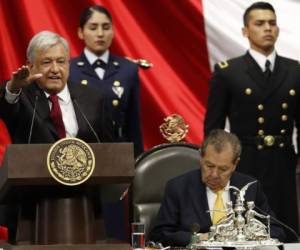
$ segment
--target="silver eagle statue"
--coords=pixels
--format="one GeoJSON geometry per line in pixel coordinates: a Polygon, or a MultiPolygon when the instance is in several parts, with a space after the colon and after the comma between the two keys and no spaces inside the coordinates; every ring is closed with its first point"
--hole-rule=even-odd
{"type": "MultiPolygon", "coordinates": [[[[217,248],[228,247],[233,247],[237,249],[257,249],[263,246],[280,246],[284,244],[275,239],[271,238],[270,233],[270,216],[258,213],[255,209],[255,205],[254,201],[246,201],[245,196],[247,191],[250,186],[258,181],[254,181],[248,183],[240,189],[234,186],[229,186],[228,190],[232,189],[236,198],[234,203],[231,201],[226,203],[226,208],[218,211],[225,212],[225,216],[215,225],[211,226],[208,239],[195,242],[188,247],[191,249],[217,248]]],[[[211,210],[208,212],[212,212],[215,210],[211,210]]]]}

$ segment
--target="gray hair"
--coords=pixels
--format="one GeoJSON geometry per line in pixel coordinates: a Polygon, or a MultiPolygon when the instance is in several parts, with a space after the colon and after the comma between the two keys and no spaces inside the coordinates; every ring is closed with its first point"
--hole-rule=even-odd
{"type": "Polygon", "coordinates": [[[204,140],[200,151],[202,157],[204,157],[206,150],[208,146],[209,145],[213,146],[216,152],[220,153],[229,145],[231,146],[233,153],[233,158],[232,162],[235,163],[239,159],[241,154],[241,150],[242,150],[240,141],[236,135],[232,133],[227,132],[221,129],[213,129],[204,140]]]}
{"type": "Polygon", "coordinates": [[[62,44],[66,50],[67,53],[69,54],[70,51],[68,43],[64,38],[57,34],[53,32],[47,31],[43,31],[38,33],[30,40],[27,50],[27,58],[30,63],[34,62],[35,51],[36,49],[45,50],[53,46],[58,44],[62,44]]]}

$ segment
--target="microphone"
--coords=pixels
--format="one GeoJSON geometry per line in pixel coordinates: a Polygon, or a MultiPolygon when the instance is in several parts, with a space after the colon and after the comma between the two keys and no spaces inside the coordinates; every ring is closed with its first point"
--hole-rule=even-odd
{"type": "Polygon", "coordinates": [[[200,225],[197,223],[193,223],[190,228],[192,233],[195,234],[197,234],[200,230],[200,225]]]}
{"type": "Polygon", "coordinates": [[[97,142],[100,143],[101,143],[101,142],[96,132],[92,126],[84,113],[80,107],[76,99],[72,97],[72,100],[74,104],[75,104],[79,111],[82,116],[86,122],[89,128],[95,137],[97,142]]]}
{"type": "Polygon", "coordinates": [[[31,142],[32,135],[34,122],[36,114],[37,101],[38,101],[40,94],[38,90],[36,90],[35,93],[35,97],[34,104],[33,113],[30,125],[29,135],[28,138],[28,142],[26,143],[30,144],[31,142]]]}
{"type": "Polygon", "coordinates": [[[255,208],[260,212],[261,212],[266,215],[269,215],[272,221],[282,226],[290,231],[293,235],[294,236],[295,236],[297,242],[300,243],[299,238],[299,234],[298,236],[294,229],[292,229],[292,228],[281,221],[267,213],[258,207],[256,205],[255,208]]]}

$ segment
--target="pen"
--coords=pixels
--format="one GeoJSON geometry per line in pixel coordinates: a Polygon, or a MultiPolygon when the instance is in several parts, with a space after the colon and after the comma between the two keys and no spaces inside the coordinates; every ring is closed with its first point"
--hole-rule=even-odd
{"type": "Polygon", "coordinates": [[[128,192],[128,187],[122,194],[119,199],[119,200],[123,200],[125,196],[126,196],[128,192]]]}

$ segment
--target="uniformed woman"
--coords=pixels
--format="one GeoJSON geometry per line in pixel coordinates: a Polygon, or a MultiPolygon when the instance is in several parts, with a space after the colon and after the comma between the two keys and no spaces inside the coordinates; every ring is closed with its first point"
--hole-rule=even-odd
{"type": "Polygon", "coordinates": [[[108,106],[109,110],[112,114],[113,121],[115,128],[115,134],[117,141],[130,142],[134,143],[135,156],[138,156],[143,150],[143,141],[141,129],[140,108],[140,91],[138,71],[138,65],[124,58],[113,55],[109,50],[114,34],[112,19],[111,15],[107,9],[99,5],[95,5],[85,9],[82,13],[80,19],[80,26],[78,30],[78,37],[85,42],[85,47],[82,53],[78,57],[71,59],[70,70],[70,75],[69,82],[77,84],[95,86],[101,89],[107,98],[108,106]]]}

